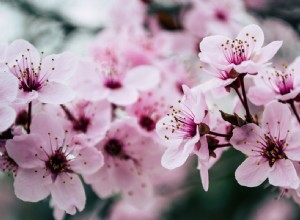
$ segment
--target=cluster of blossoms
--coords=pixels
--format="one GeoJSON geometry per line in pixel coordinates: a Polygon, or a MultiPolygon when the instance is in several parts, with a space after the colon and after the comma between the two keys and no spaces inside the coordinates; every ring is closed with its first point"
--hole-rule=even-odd
{"type": "Polygon", "coordinates": [[[115,15],[109,26],[91,44],[87,56],[83,58],[68,52],[46,56],[27,41],[21,40],[0,44],[0,169],[13,175],[15,196],[24,201],[36,202],[49,198],[56,219],[63,219],[65,213],[73,215],[83,210],[86,202],[84,185],[90,185],[94,192],[102,199],[113,197],[119,200],[110,219],[118,219],[128,215],[128,219],[134,219],[125,210],[133,213],[139,210],[156,214],[178,194],[173,192],[182,184],[186,171],[186,162],[196,157],[203,189],[209,191],[209,169],[222,157],[222,153],[232,147],[244,154],[247,159],[236,169],[235,178],[240,185],[251,187],[258,186],[268,179],[269,184],[279,188],[282,194],[300,201],[300,145],[297,138],[300,134],[298,107],[300,88],[300,57],[289,65],[283,64],[281,69],[272,66],[270,61],[282,46],[282,41],[273,41],[264,47],[264,33],[257,24],[244,25],[234,22],[234,12],[244,10],[242,6],[228,8],[228,4],[220,4],[216,1],[192,1],[193,6],[182,19],[186,31],[171,34],[159,25],[165,25],[177,28],[176,24],[166,24],[158,18],[148,16],[146,12],[148,1],[131,1],[129,9],[121,12],[114,7],[111,13],[115,15]],[[213,102],[220,97],[229,97],[231,112],[225,112],[213,102]],[[135,19],[124,25],[133,11],[138,12],[135,19]],[[202,72],[202,77],[210,76],[208,80],[197,78],[198,72],[202,72]],[[216,29],[230,36],[217,35],[204,37],[209,34],[220,34],[216,29]],[[159,189],[168,187],[168,196],[159,189]],[[203,4],[212,10],[203,11],[203,4]],[[197,22],[201,17],[208,22],[197,22]],[[255,109],[250,102],[261,107],[255,109]]]}

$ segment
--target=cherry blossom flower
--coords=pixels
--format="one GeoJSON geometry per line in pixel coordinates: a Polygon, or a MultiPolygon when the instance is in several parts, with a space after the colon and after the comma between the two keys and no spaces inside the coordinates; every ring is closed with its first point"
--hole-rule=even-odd
{"type": "Polygon", "coordinates": [[[97,171],[103,164],[103,157],[101,153],[94,148],[80,146],[73,143],[68,136],[68,132],[64,131],[58,118],[44,114],[39,114],[34,117],[31,126],[31,134],[26,135],[16,136],[12,140],[8,140],[6,147],[9,156],[18,164],[19,168],[14,183],[15,193],[17,197],[25,201],[36,202],[42,200],[51,194],[54,203],[61,209],[70,214],[75,214],[77,210],[82,211],[85,205],[85,194],[83,186],[79,178],[78,174],[90,174],[97,171]]]}
{"type": "Polygon", "coordinates": [[[58,114],[68,119],[68,130],[78,135],[83,134],[91,139],[95,139],[102,138],[105,134],[109,127],[112,119],[112,110],[111,106],[109,102],[105,100],[97,101],[93,102],[85,100],[76,100],[66,105],[62,105],[63,111],[58,114]]]}
{"type": "Polygon", "coordinates": [[[0,132],[4,131],[10,127],[13,123],[15,121],[16,115],[16,111],[11,106],[11,105],[15,100],[17,96],[18,87],[18,83],[16,79],[10,75],[5,73],[1,73],[0,76],[0,122],[1,120],[0,127],[0,132]]]}
{"type": "Polygon", "coordinates": [[[208,116],[206,116],[208,109],[204,97],[202,93],[193,94],[187,86],[183,85],[184,94],[183,99],[179,101],[180,106],[177,110],[174,106],[171,106],[172,112],[157,122],[156,129],[158,135],[166,141],[167,149],[164,154],[161,161],[164,168],[173,169],[183,165],[191,154],[197,154],[199,161],[199,167],[204,189],[208,191],[208,168],[209,152],[207,142],[205,136],[200,136],[200,130],[199,132],[200,123],[208,123],[208,116]]]}
{"type": "Polygon", "coordinates": [[[268,178],[271,185],[296,189],[299,185],[299,177],[298,177],[292,161],[300,161],[300,146],[298,140],[300,133],[291,123],[293,119],[289,108],[285,105],[276,102],[272,102],[266,106],[262,116],[261,127],[251,123],[234,129],[233,131],[233,135],[230,141],[234,148],[242,152],[247,155],[247,159],[239,166],[235,173],[237,181],[242,185],[252,187],[258,186],[268,178]]]}
{"type": "Polygon", "coordinates": [[[145,207],[152,198],[153,196],[153,188],[151,178],[151,173],[155,171],[160,166],[159,162],[162,152],[159,145],[154,142],[152,138],[142,135],[133,120],[129,118],[130,119],[116,120],[111,126],[105,138],[95,146],[104,153],[105,164],[99,171],[91,175],[85,177],[85,181],[91,184],[94,190],[100,198],[106,198],[116,193],[121,192],[122,197],[130,204],[138,208],[145,207]]]}
{"type": "Polygon", "coordinates": [[[59,104],[65,103],[71,101],[74,97],[74,92],[66,85],[68,80],[71,76],[76,66],[76,62],[73,56],[69,53],[65,53],[43,57],[43,53],[39,54],[37,50],[28,42],[24,40],[16,40],[9,45],[5,53],[5,58],[6,70],[17,78],[19,82],[19,90],[17,100],[16,102],[23,103],[28,103],[33,100],[36,99],[44,103],[59,104]]]}
{"type": "Polygon", "coordinates": [[[166,115],[169,109],[168,108],[166,97],[163,93],[164,93],[162,89],[159,89],[155,91],[157,92],[146,92],[141,94],[138,100],[135,104],[131,105],[126,108],[127,113],[131,116],[134,116],[136,119],[141,128],[141,131],[145,133],[146,135],[149,134],[151,135],[156,134],[155,131],[156,124],[159,119],[163,117],[162,116],[166,115]]]}
{"type": "Polygon", "coordinates": [[[286,101],[291,100],[296,98],[300,92],[300,78],[298,73],[300,72],[300,56],[288,67],[283,65],[284,69],[281,71],[274,68],[269,68],[264,71],[260,73],[260,77],[254,78],[255,84],[253,87],[249,88],[248,95],[250,101],[257,105],[262,105],[274,100],[286,101]],[[263,96],[260,94],[264,94],[263,96]]]}
{"type": "Polygon", "coordinates": [[[253,24],[245,27],[241,30],[237,37],[233,40],[227,37],[219,35],[213,36],[205,37],[200,44],[200,52],[199,54],[200,60],[213,66],[218,69],[222,70],[226,70],[233,69],[239,73],[244,73],[255,74],[263,68],[266,64],[276,53],[281,46],[283,41],[274,41],[264,47],[262,47],[264,40],[264,36],[263,32],[259,26],[253,24]]]}
{"type": "Polygon", "coordinates": [[[146,65],[141,65],[127,71],[126,69],[119,69],[115,66],[112,66],[104,64],[99,68],[96,64],[90,61],[83,61],[83,65],[87,67],[90,71],[90,78],[88,79],[84,76],[83,76],[87,69],[82,67],[79,67],[74,78],[73,77],[74,82],[73,87],[78,89],[80,96],[92,101],[106,99],[110,102],[117,105],[126,106],[132,104],[136,102],[139,96],[139,92],[147,91],[153,89],[159,84],[160,80],[160,71],[156,68],[152,66],[146,65]],[[78,85],[78,78],[85,78],[85,85],[78,85]]]}

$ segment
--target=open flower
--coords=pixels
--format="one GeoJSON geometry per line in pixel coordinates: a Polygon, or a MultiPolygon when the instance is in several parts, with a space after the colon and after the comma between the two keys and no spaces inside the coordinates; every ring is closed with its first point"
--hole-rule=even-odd
{"type": "Polygon", "coordinates": [[[6,70],[17,78],[19,82],[19,91],[17,99],[17,102],[23,103],[27,103],[35,99],[37,99],[43,103],[60,104],[70,101],[74,98],[74,92],[66,85],[67,81],[73,73],[74,67],[76,67],[76,63],[74,58],[70,53],[66,53],[55,55],[50,55],[45,57],[41,56],[39,52],[29,42],[22,40],[16,40],[9,45],[5,53],[5,58],[6,70]]]}
{"type": "Polygon", "coordinates": [[[10,157],[16,162],[19,167],[14,184],[15,192],[17,197],[25,201],[36,202],[46,198],[50,193],[54,203],[69,214],[75,214],[77,210],[82,211],[85,205],[85,194],[84,189],[78,174],[90,174],[97,171],[103,164],[103,157],[101,153],[94,148],[88,147],[83,147],[76,144],[69,140],[67,131],[63,130],[59,120],[46,114],[41,114],[34,117],[31,126],[31,134],[27,135],[15,136],[14,139],[7,141],[6,149],[10,157]]]}
{"type": "MultiPolygon", "coordinates": [[[[209,157],[209,153],[205,135],[200,137],[199,129],[200,123],[207,122],[206,112],[207,114],[207,106],[204,97],[201,93],[193,94],[187,86],[182,86],[184,93],[183,99],[179,101],[180,107],[177,109],[171,105],[172,112],[157,122],[156,128],[157,134],[166,141],[168,147],[163,156],[161,162],[164,167],[168,169],[173,169],[182,166],[192,153],[197,154],[199,160],[203,160],[208,161],[209,157]]],[[[207,175],[208,166],[207,169],[202,169],[201,177],[203,177],[204,183],[204,187],[207,191],[208,186],[207,175]]]]}
{"type": "Polygon", "coordinates": [[[300,71],[300,56],[289,66],[283,65],[283,70],[281,71],[277,69],[273,68],[269,68],[264,71],[260,73],[260,77],[254,77],[255,82],[255,86],[249,88],[248,95],[250,101],[257,105],[261,105],[266,104],[271,101],[274,100],[287,101],[296,98],[300,92],[300,79],[299,75],[300,71]]]}
{"type": "Polygon", "coordinates": [[[281,46],[283,41],[274,41],[262,48],[264,40],[264,36],[263,32],[259,26],[253,24],[247,26],[243,28],[236,38],[233,40],[227,37],[219,35],[213,36],[205,37],[200,44],[200,52],[199,54],[200,60],[211,65],[220,70],[224,70],[233,69],[239,73],[243,73],[256,74],[260,69],[266,65],[266,62],[270,60],[276,53],[281,46]]]}
{"type": "Polygon", "coordinates": [[[249,124],[233,129],[233,135],[230,141],[234,148],[242,152],[247,155],[247,159],[239,166],[235,173],[237,181],[242,185],[252,187],[258,186],[268,178],[271,185],[296,189],[299,185],[299,180],[294,166],[293,161],[300,161],[300,145],[298,139],[300,134],[299,130],[294,128],[291,122],[293,119],[289,108],[285,105],[275,102],[273,102],[267,105],[262,117],[261,128],[255,124],[249,124]]]}
{"type": "Polygon", "coordinates": [[[159,84],[160,80],[160,71],[155,67],[148,65],[141,65],[128,70],[125,68],[120,68],[109,63],[101,64],[100,70],[95,63],[90,61],[81,61],[81,64],[77,70],[75,77],[73,77],[74,82],[72,86],[78,90],[79,96],[84,97],[89,100],[97,100],[106,99],[110,102],[117,105],[126,106],[135,103],[139,96],[139,92],[151,90],[159,84]],[[84,75],[88,70],[89,74],[89,79],[84,75]],[[78,79],[82,79],[82,83],[78,83],[78,79]]]}
{"type": "Polygon", "coordinates": [[[139,131],[138,125],[131,119],[117,120],[112,124],[104,139],[95,146],[104,153],[105,165],[97,172],[85,177],[86,182],[90,183],[95,192],[102,198],[106,198],[116,193],[120,192],[125,200],[132,205],[139,208],[145,207],[152,198],[153,194],[153,186],[151,178],[152,172],[160,167],[159,161],[162,153],[160,146],[149,137],[145,136],[141,133],[139,131]]]}

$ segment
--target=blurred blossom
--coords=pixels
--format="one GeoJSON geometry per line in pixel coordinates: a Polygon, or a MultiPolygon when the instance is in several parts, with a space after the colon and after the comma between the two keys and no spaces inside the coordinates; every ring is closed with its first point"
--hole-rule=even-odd
{"type": "Polygon", "coordinates": [[[262,201],[256,208],[250,219],[251,220],[267,220],[265,219],[272,220],[295,220],[296,218],[296,214],[295,216],[296,211],[294,206],[292,205],[290,201],[288,201],[284,198],[275,199],[273,196],[262,201]]]}

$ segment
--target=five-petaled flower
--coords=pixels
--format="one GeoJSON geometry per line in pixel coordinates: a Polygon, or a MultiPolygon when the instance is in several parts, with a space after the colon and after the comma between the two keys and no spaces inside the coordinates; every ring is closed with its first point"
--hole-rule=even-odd
{"type": "Polygon", "coordinates": [[[300,132],[292,123],[293,118],[289,109],[287,106],[273,101],[272,103],[268,104],[263,114],[260,127],[255,124],[248,124],[241,127],[238,127],[233,130],[233,135],[230,141],[234,148],[242,152],[247,155],[247,159],[239,166],[235,173],[237,181],[242,185],[250,187],[258,186],[268,178],[271,185],[296,189],[299,185],[299,177],[298,177],[292,161],[300,161],[300,147],[298,139],[300,134],[300,132]]]}

